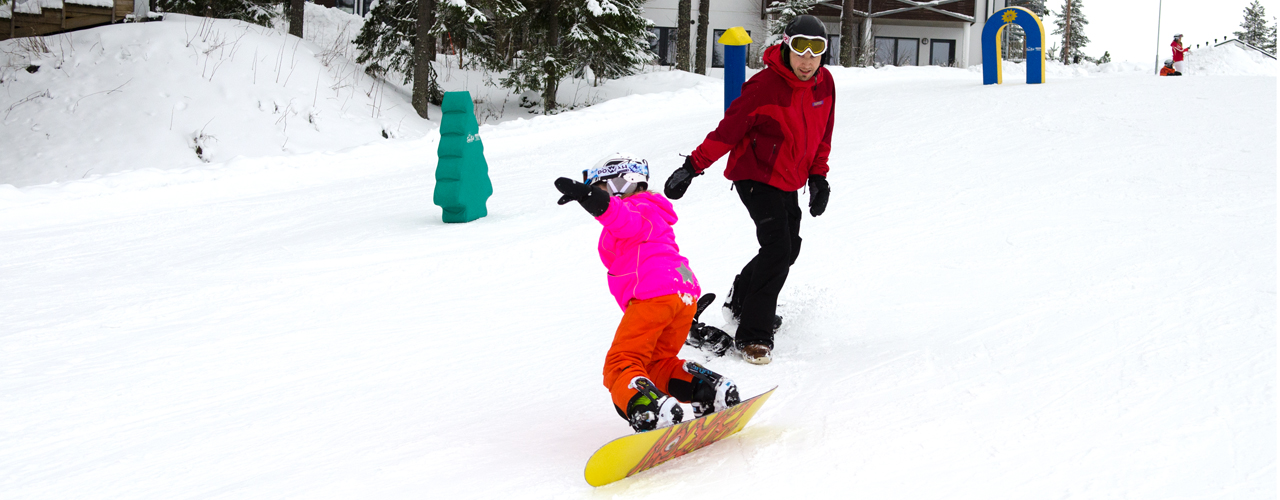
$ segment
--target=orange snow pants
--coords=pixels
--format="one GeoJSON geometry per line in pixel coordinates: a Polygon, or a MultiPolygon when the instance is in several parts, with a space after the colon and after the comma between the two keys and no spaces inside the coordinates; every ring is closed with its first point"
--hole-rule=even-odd
{"type": "Polygon", "coordinates": [[[616,408],[625,419],[628,402],[638,392],[628,386],[637,375],[647,377],[659,389],[670,395],[669,382],[674,379],[691,382],[693,377],[683,369],[683,363],[677,356],[688,335],[696,309],[694,304],[685,302],[677,293],[644,300],[632,300],[628,305],[606,358],[604,368],[604,386],[609,389],[616,408]]]}

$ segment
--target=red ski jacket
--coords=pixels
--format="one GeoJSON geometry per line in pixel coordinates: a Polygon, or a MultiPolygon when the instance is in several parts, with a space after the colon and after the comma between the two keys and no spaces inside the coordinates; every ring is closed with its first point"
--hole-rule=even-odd
{"type": "Polygon", "coordinates": [[[1175,41],[1171,43],[1172,51],[1173,55],[1172,59],[1176,62],[1184,60],[1184,54],[1189,51],[1180,42],[1175,40],[1175,41]]]}
{"type": "Polygon", "coordinates": [[[764,55],[766,69],[753,76],[743,85],[741,95],[733,101],[719,124],[692,153],[693,166],[700,173],[725,154],[730,153],[724,176],[730,180],[753,180],[766,183],[785,191],[796,191],[804,187],[810,174],[826,176],[834,119],[835,91],[831,74],[822,66],[809,81],[802,82],[791,70],[782,65],[780,45],[766,48],[764,55]]]}

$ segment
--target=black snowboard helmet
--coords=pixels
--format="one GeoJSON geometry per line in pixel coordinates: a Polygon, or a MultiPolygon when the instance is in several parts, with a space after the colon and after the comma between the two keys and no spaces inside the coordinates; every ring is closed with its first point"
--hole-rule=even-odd
{"type": "MultiPolygon", "coordinates": [[[[827,38],[825,26],[821,20],[814,16],[810,15],[800,15],[793,19],[786,27],[783,33],[788,37],[795,35],[801,35],[827,38]]],[[[782,63],[788,70],[792,69],[788,54],[789,48],[785,46],[785,41],[780,48],[783,52],[781,57],[782,63]]],[[[831,50],[830,46],[821,57],[820,65],[827,65],[829,61],[831,50]]]]}

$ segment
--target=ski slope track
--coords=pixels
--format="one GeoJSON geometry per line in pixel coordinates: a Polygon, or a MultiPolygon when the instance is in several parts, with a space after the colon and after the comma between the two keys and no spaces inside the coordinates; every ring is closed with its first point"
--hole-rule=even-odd
{"type": "MultiPolygon", "coordinates": [[[[983,87],[974,71],[936,68],[834,69],[838,99],[827,214],[803,220],[804,248],[781,296],[782,327],[772,365],[685,353],[736,380],[746,396],[780,385],[772,400],[739,435],[627,480],[594,490],[581,477],[585,461],[601,444],[630,431],[613,410],[599,373],[619,315],[594,248],[599,226],[576,205],[558,206],[552,182],[617,149],[645,156],[660,183],[715,125],[722,111],[720,82],[611,100],[582,110],[481,127],[494,190],[486,217],[469,224],[445,225],[432,201],[437,134],[328,152],[233,160],[185,169],[132,171],[61,184],[0,189],[0,492],[4,499],[214,498],[788,498],[1019,499],[1040,498],[1259,499],[1276,497],[1276,82],[1274,76],[1193,76],[1167,80],[1132,72],[983,87]]],[[[720,162],[677,202],[677,239],[706,290],[722,294],[755,250],[754,231],[720,162]]]]}

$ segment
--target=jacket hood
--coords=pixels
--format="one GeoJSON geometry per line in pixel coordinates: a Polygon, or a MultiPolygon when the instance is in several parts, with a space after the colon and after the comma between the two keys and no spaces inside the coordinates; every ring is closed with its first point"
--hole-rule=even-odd
{"type": "Polygon", "coordinates": [[[781,44],[776,44],[766,48],[763,56],[763,60],[767,67],[779,75],[792,87],[800,87],[813,86],[822,81],[826,72],[824,67],[820,65],[813,78],[807,81],[801,81],[792,70],[786,67],[782,61],[783,54],[782,53],[781,44]]]}
{"type": "MultiPolygon", "coordinates": [[[[674,224],[679,220],[672,204],[667,198],[650,191],[645,191],[637,193],[631,197],[633,202],[638,202],[651,204],[656,210],[658,214],[668,225],[674,224]]],[[[618,198],[619,202],[622,199],[618,198]]]]}

